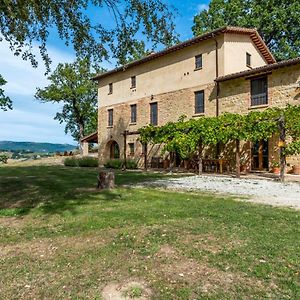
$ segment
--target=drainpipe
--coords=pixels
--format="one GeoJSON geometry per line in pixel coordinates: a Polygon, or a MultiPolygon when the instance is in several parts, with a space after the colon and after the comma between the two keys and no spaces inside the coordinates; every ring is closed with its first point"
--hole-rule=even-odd
{"type": "MultiPolygon", "coordinates": [[[[218,42],[216,38],[215,34],[212,34],[212,36],[215,42],[215,47],[216,57],[215,55],[216,61],[216,78],[220,77],[219,76],[219,59],[218,46],[218,42]]],[[[219,93],[220,91],[219,82],[216,82],[216,116],[219,116],[219,93]]]]}
{"type": "MultiPolygon", "coordinates": [[[[212,36],[215,42],[215,50],[216,54],[215,56],[216,62],[215,60],[216,66],[216,78],[220,77],[219,76],[219,59],[218,46],[218,42],[214,33],[212,33],[212,36]]],[[[216,117],[220,116],[219,115],[219,93],[220,91],[219,82],[216,82],[216,117]]],[[[216,158],[218,159],[220,155],[220,145],[221,144],[217,143],[216,148],[216,158]]]]}

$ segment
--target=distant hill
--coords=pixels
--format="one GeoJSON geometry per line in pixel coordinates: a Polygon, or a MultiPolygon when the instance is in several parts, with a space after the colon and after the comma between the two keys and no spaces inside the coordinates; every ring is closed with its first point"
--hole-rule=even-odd
{"type": "Polygon", "coordinates": [[[76,147],[75,145],[65,144],[40,143],[30,142],[22,142],[4,141],[0,141],[0,152],[1,150],[10,151],[22,151],[40,152],[51,153],[58,152],[71,151],[75,149],[76,147]]]}

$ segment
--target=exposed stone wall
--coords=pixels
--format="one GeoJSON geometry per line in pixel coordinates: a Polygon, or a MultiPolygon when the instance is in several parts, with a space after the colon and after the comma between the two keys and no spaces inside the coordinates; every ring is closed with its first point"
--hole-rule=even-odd
{"type": "MultiPolygon", "coordinates": [[[[176,121],[180,116],[185,115],[189,118],[195,118],[203,116],[194,114],[194,91],[205,90],[205,116],[216,116],[216,91],[215,84],[203,86],[200,85],[192,88],[142,98],[138,100],[99,108],[99,124],[98,128],[99,150],[99,155],[100,163],[104,163],[109,157],[109,142],[115,140],[120,146],[121,157],[123,157],[124,141],[122,134],[124,130],[135,131],[149,123],[150,119],[150,103],[154,102],[158,102],[158,126],[162,125],[170,121],[176,121]],[[130,124],[130,104],[137,104],[137,122],[134,124],[130,124]],[[107,110],[112,108],[114,111],[114,125],[110,129],[107,125],[108,123],[108,115],[107,110]]],[[[274,70],[268,75],[269,99],[269,106],[250,107],[250,80],[243,78],[227,81],[220,84],[219,114],[227,112],[245,114],[253,110],[262,110],[268,107],[283,107],[288,104],[300,104],[300,91],[297,84],[300,80],[300,65],[293,66],[274,70]]],[[[127,137],[127,144],[131,143],[135,143],[135,154],[131,157],[138,161],[139,166],[143,166],[144,160],[142,145],[138,140],[138,135],[132,135],[127,137]]],[[[221,154],[224,158],[231,161],[231,169],[234,170],[235,156],[234,151],[236,146],[232,143],[221,148],[221,154]]],[[[269,155],[269,163],[278,159],[278,137],[274,137],[268,141],[269,155]]],[[[241,143],[242,155],[248,170],[251,168],[251,143],[241,143]]],[[[160,144],[155,146],[149,146],[148,150],[149,162],[152,156],[160,156],[162,147],[160,144]]],[[[300,156],[288,158],[288,164],[291,166],[300,162],[300,156]]],[[[205,150],[205,154],[211,159],[214,155],[214,151],[210,150],[205,150]]],[[[129,147],[127,147],[127,157],[130,158],[129,147]]]]}
{"type": "MultiPolygon", "coordinates": [[[[296,105],[300,105],[300,90],[299,86],[300,78],[300,65],[293,66],[274,70],[268,76],[268,100],[269,104],[265,106],[253,107],[250,106],[251,102],[250,97],[250,79],[240,78],[224,82],[220,84],[220,99],[219,104],[220,110],[220,114],[227,112],[243,114],[246,114],[253,110],[263,110],[269,107],[284,107],[288,104],[296,105]]],[[[278,161],[279,158],[278,137],[275,137],[269,140],[269,160],[270,164],[274,161],[278,161]]],[[[288,157],[287,161],[290,166],[300,163],[300,156],[295,156],[291,157],[288,157]]]]}
{"type": "MultiPolygon", "coordinates": [[[[132,132],[136,131],[140,128],[149,124],[150,120],[150,103],[157,102],[158,104],[158,126],[162,125],[170,121],[176,121],[181,115],[186,115],[188,119],[202,117],[203,115],[208,116],[215,116],[216,112],[215,95],[215,83],[207,86],[199,86],[192,89],[186,89],[168,93],[157,95],[153,97],[146,97],[139,100],[100,108],[98,114],[98,118],[99,122],[98,126],[99,154],[100,163],[104,163],[109,157],[109,147],[107,147],[109,141],[114,140],[120,145],[121,155],[123,158],[124,140],[122,134],[125,130],[132,132]],[[205,114],[195,114],[195,96],[194,92],[199,91],[204,89],[205,97],[205,114]],[[130,104],[137,104],[137,122],[133,124],[130,123],[130,104]],[[108,109],[113,109],[114,126],[108,128],[108,109]]],[[[127,144],[134,143],[136,149],[134,158],[143,163],[142,152],[142,146],[138,139],[138,135],[131,135],[127,137],[127,144]]],[[[162,147],[149,147],[149,156],[159,156],[162,147]]],[[[127,156],[130,157],[129,149],[127,146],[127,156]]]]}

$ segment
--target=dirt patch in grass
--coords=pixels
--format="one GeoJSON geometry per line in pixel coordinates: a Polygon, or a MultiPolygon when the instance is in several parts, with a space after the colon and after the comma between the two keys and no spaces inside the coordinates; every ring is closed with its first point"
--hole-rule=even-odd
{"type": "Polygon", "coordinates": [[[102,247],[109,243],[113,238],[109,235],[106,234],[102,236],[80,237],[61,237],[54,239],[44,239],[18,243],[19,244],[7,244],[4,246],[0,246],[0,258],[7,258],[25,254],[34,258],[47,259],[57,255],[63,254],[67,252],[73,252],[78,254],[82,251],[99,247],[102,247]]]}
{"type": "Polygon", "coordinates": [[[267,284],[255,278],[250,277],[245,274],[237,272],[226,271],[210,266],[206,261],[200,262],[182,255],[179,251],[165,244],[156,254],[156,264],[159,275],[166,279],[172,285],[177,285],[181,283],[184,286],[196,287],[201,294],[211,296],[217,291],[222,289],[222,293],[230,293],[243,287],[258,292],[262,290],[267,291],[271,294],[272,290],[276,288],[275,284],[271,282],[267,284]]]}
{"type": "Polygon", "coordinates": [[[150,299],[151,295],[151,291],[144,282],[142,282],[138,280],[128,280],[122,283],[110,283],[106,285],[102,292],[102,296],[104,300],[126,300],[130,299],[141,300],[145,300],[150,299]]]}
{"type": "Polygon", "coordinates": [[[24,219],[19,217],[18,218],[14,217],[0,217],[0,227],[17,228],[21,228],[24,224],[24,219]]]}

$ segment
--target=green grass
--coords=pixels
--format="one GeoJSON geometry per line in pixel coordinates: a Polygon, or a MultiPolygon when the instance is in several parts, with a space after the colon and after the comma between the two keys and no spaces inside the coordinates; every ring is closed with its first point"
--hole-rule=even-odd
{"type": "Polygon", "coordinates": [[[119,283],[140,280],[150,289],[152,299],[238,299],[249,298],[296,299],[300,297],[299,284],[300,240],[300,213],[295,211],[234,201],[233,199],[207,194],[184,193],[128,187],[129,184],[157,179],[166,175],[140,172],[116,172],[117,188],[112,191],[96,192],[96,169],[69,168],[57,166],[37,167],[0,167],[0,235],[0,299],[101,299],[101,292],[106,285],[113,282],[119,283]]]}

